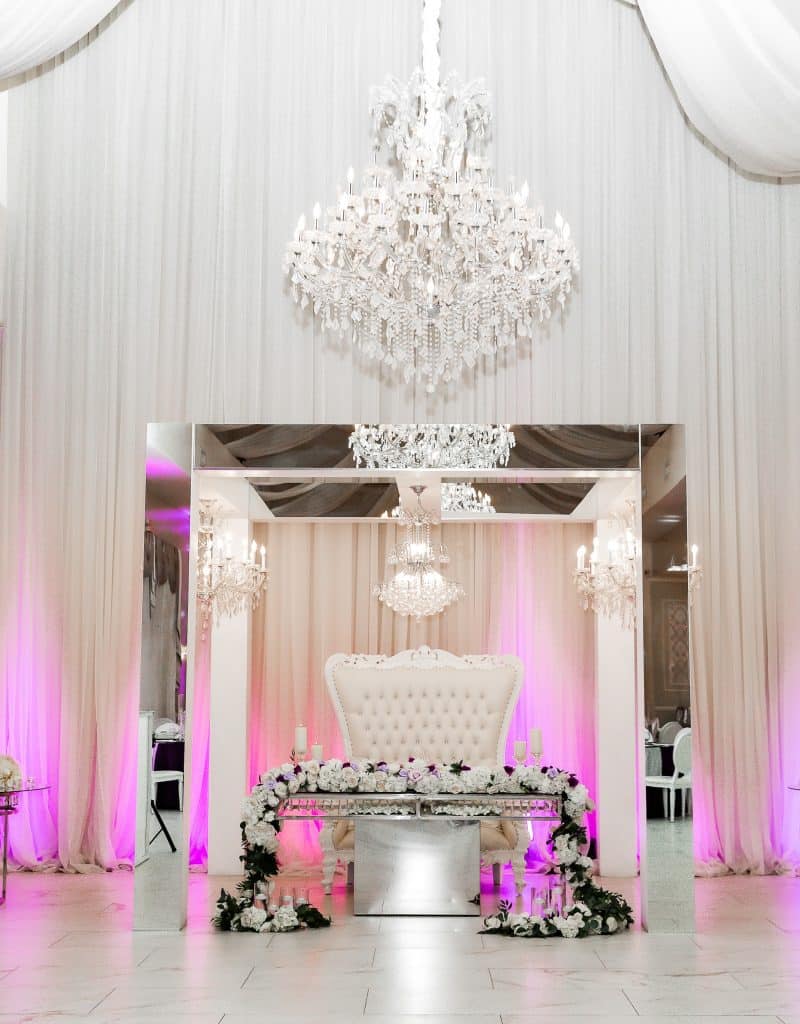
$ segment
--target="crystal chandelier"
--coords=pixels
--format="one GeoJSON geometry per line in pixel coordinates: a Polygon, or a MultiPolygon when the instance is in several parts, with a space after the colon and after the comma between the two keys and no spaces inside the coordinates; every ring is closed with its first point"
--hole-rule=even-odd
{"type": "Polygon", "coordinates": [[[545,224],[543,206],[528,206],[529,186],[497,188],[485,150],[491,117],[488,94],[481,80],[465,84],[454,72],[440,81],[439,26],[440,0],[422,0],[422,62],[405,85],[391,77],[372,93],[370,107],[374,127],[372,164],[362,172],[358,191],[353,167],[347,171],[347,187],[324,213],[317,202],[310,228],[302,215],[283,261],[295,301],[304,307],[310,303],[322,326],[348,336],[367,355],[401,371],[406,381],[424,382],[429,394],[487,355],[533,334],[536,324],[549,318],[554,302],[563,308],[579,263],[569,226],[557,212],[553,228],[545,224]]]}
{"type": "Polygon", "coordinates": [[[441,488],[441,512],[479,514],[494,514],[495,510],[490,496],[478,490],[471,483],[454,482],[456,483],[442,483],[441,488]]]}
{"type": "Polygon", "coordinates": [[[633,530],[634,518],[634,503],[628,501],[623,515],[617,517],[621,530],[620,534],[608,542],[607,560],[600,560],[599,541],[595,536],[588,568],[586,564],[586,549],[583,545],[577,549],[577,563],[573,576],[584,610],[591,610],[610,618],[616,617],[624,628],[634,628],[636,621],[638,544],[633,530]]]}
{"type": "MultiPolygon", "coordinates": [[[[488,515],[495,514],[495,510],[490,496],[476,489],[471,483],[441,483],[441,506],[442,512],[488,515]]],[[[381,518],[390,518],[399,519],[405,514],[402,505],[398,505],[389,512],[383,512],[381,518]]]]}
{"type": "Polygon", "coordinates": [[[233,555],[230,533],[224,536],[218,530],[219,503],[201,499],[199,506],[197,577],[197,599],[200,605],[202,635],[206,635],[209,623],[214,615],[217,621],[223,616],[233,617],[247,608],[256,609],[267,586],[269,574],[266,564],[266,548],[262,545],[259,551],[254,540],[249,547],[244,539],[240,558],[233,555]]]}
{"type": "Polygon", "coordinates": [[[437,568],[449,564],[449,556],[443,544],[435,549],[431,540],[431,527],[436,519],[422,507],[421,496],[426,487],[417,485],[412,488],[417,497],[417,507],[409,512],[404,511],[398,519],[407,532],[404,541],[392,549],[388,558],[388,565],[397,567],[393,577],[373,588],[374,595],[399,615],[415,617],[418,621],[425,617],[439,614],[465,594],[461,585],[445,578],[437,568]]]}
{"type": "Polygon", "coordinates": [[[356,467],[363,465],[368,469],[406,470],[411,469],[489,469],[508,464],[511,449],[515,444],[515,437],[508,425],[472,424],[356,424],[349,438],[349,446],[352,450],[356,467]]]}

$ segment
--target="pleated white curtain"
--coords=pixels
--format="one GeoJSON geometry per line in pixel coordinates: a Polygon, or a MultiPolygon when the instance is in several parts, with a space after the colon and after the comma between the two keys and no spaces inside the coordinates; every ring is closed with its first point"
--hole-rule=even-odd
{"type": "MultiPolygon", "coordinates": [[[[591,528],[576,524],[446,524],[440,534],[452,557],[446,574],[464,585],[466,595],[441,615],[420,622],[393,613],[372,595],[372,586],[386,577],[386,560],[401,531],[394,524],[282,523],[257,528],[256,539],[269,547],[272,585],[253,617],[250,726],[250,778],[287,759],[293,745],[295,724],[302,722],[309,728],[309,742],[322,742],[327,756],[342,756],[344,749],[324,678],[325,661],[333,653],[393,654],[425,644],[457,654],[516,654],[524,663],[524,687],[510,727],[507,757],[512,760],[514,738],[526,738],[532,725],[542,728],[545,760],[573,771],[593,790],[595,782],[595,744],[594,617],[582,610],[569,573],[577,546],[591,543],[591,528]]],[[[299,841],[312,831],[292,829],[281,842],[287,864],[318,853],[317,844],[299,841]]]]}
{"type": "Polygon", "coordinates": [[[298,313],[285,293],[280,267],[283,246],[300,211],[332,196],[348,165],[369,157],[368,88],[389,73],[408,75],[418,56],[417,6],[400,0],[296,0],[292,4],[205,0],[202,18],[189,0],[135,0],[71,58],[10,91],[8,272],[0,429],[2,546],[0,557],[3,737],[33,773],[57,784],[38,812],[35,841],[28,816],[15,821],[15,852],[23,861],[55,856],[62,864],[113,863],[131,849],[130,767],[136,696],[144,445],[146,420],[251,421],[490,420],[506,422],[686,422],[688,428],[690,533],[701,548],[707,571],[695,618],[696,732],[702,764],[697,853],[741,869],[767,870],[800,850],[800,808],[786,783],[800,776],[798,608],[793,569],[800,550],[791,512],[800,502],[800,478],[790,443],[800,432],[795,383],[800,377],[800,192],[798,186],[749,180],[717,156],[688,128],[633,8],[606,0],[446,0],[443,6],[443,67],[486,77],[495,100],[494,148],[500,180],[513,173],[568,216],[582,253],[582,271],[567,313],[531,344],[481,365],[462,385],[431,399],[364,364],[298,313]]]}

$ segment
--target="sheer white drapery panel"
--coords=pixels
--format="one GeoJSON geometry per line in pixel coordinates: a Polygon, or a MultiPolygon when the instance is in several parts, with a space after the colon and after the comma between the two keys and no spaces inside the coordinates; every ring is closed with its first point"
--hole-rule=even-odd
{"type": "MultiPolygon", "coordinates": [[[[572,524],[445,524],[441,535],[452,556],[446,574],[464,584],[466,595],[441,615],[420,622],[394,614],[372,595],[372,585],[386,577],[388,549],[399,540],[400,528],[392,524],[331,524],[282,523],[256,527],[255,538],[270,551],[271,585],[265,600],[253,614],[250,734],[249,749],[251,782],[266,768],[286,760],[293,745],[295,724],[307,724],[310,743],[322,742],[326,756],[343,756],[342,740],[324,680],[324,663],[333,652],[391,654],[425,644],[460,654],[517,654],[526,666],[522,691],[509,731],[508,760],[513,758],[513,739],[527,739],[530,726],[542,728],[546,761],[571,768],[594,791],[595,761],[594,617],[582,610],[569,574],[578,545],[591,543],[591,527],[572,524]]],[[[303,862],[318,855],[317,843],[306,841],[315,830],[306,827],[289,829],[283,837],[285,864],[303,862]]],[[[425,751],[408,750],[409,756],[427,756],[425,751]]]]}
{"type": "Polygon", "coordinates": [[[0,80],[25,72],[57,56],[80,40],[104,18],[120,0],[5,0],[0,6],[0,80]]]}
{"type": "Polygon", "coordinates": [[[794,0],[638,0],[638,6],[685,113],[700,133],[745,171],[771,176],[800,176],[800,5],[794,0]]]}
{"type": "Polygon", "coordinates": [[[69,863],[112,860],[128,827],[119,810],[125,760],[120,752],[135,723],[145,424],[147,420],[252,421],[686,422],[688,426],[690,533],[701,548],[707,576],[697,606],[695,731],[703,770],[698,852],[740,868],[769,869],[798,842],[800,818],[785,783],[800,774],[800,751],[790,724],[800,688],[797,599],[793,584],[799,541],[786,510],[800,505],[800,478],[786,441],[800,435],[800,406],[793,391],[800,376],[800,189],[745,179],[689,130],[632,7],[603,0],[444,0],[443,67],[486,77],[494,97],[494,148],[500,181],[513,172],[568,217],[581,247],[583,269],[566,317],[552,322],[545,336],[481,367],[463,386],[429,400],[324,337],[286,296],[279,263],[299,211],[334,197],[348,165],[369,154],[368,89],[389,71],[405,77],[418,59],[418,7],[401,0],[207,3],[201,20],[189,0],[136,0],[70,60],[12,90],[10,100],[9,294],[2,394],[2,650],[8,731],[32,758],[49,760],[72,785],[45,804],[53,824],[40,849],[69,863]]]}

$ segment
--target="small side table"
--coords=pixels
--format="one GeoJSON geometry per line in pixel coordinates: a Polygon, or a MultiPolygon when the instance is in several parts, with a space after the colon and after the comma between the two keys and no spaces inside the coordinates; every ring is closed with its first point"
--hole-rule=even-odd
{"type": "Polygon", "coordinates": [[[13,790],[0,790],[0,816],[3,820],[2,867],[2,891],[0,895],[0,906],[6,902],[8,839],[9,818],[18,812],[18,799],[21,794],[44,791],[50,789],[49,785],[25,785],[13,790]]]}

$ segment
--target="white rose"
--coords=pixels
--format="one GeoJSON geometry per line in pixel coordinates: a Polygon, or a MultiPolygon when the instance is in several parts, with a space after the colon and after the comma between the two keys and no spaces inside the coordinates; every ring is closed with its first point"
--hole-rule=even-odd
{"type": "Polygon", "coordinates": [[[609,916],[606,920],[606,926],[609,932],[616,932],[618,925],[616,918],[609,916]]]}
{"type": "Polygon", "coordinates": [[[345,788],[350,789],[357,787],[359,779],[358,773],[351,767],[347,767],[342,770],[341,777],[342,782],[345,788]]]}
{"type": "Polygon", "coordinates": [[[299,919],[294,908],[281,906],[275,913],[272,918],[265,926],[265,930],[274,931],[290,931],[299,928],[299,919]]]}
{"type": "Polygon", "coordinates": [[[501,922],[499,917],[492,916],[485,919],[484,925],[487,930],[495,930],[501,928],[501,922]]]}
{"type": "Polygon", "coordinates": [[[286,762],[281,765],[279,769],[279,774],[286,775],[291,775],[294,773],[295,765],[289,762],[286,762]]]}

